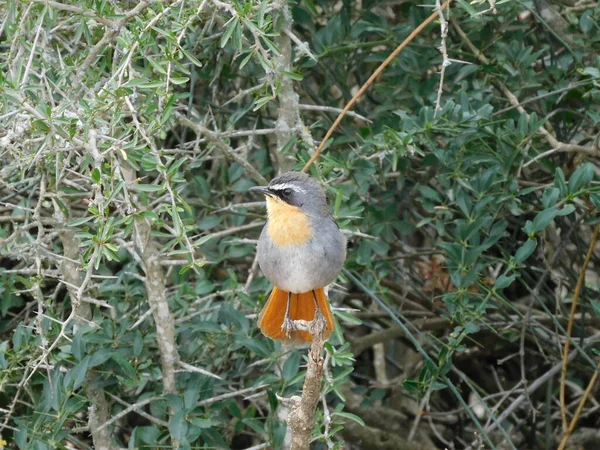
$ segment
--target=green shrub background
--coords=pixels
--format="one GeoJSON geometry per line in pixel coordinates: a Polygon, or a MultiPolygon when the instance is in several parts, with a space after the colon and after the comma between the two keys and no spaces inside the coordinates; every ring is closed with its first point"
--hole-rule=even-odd
{"type": "MultiPolygon", "coordinates": [[[[273,343],[258,332],[255,318],[270,289],[255,261],[255,243],[265,218],[264,204],[247,189],[285,170],[300,170],[339,112],[384,59],[433,11],[417,1],[256,1],[180,0],[172,2],[46,1],[0,1],[0,447],[25,449],[88,448],[285,448],[284,398],[300,393],[307,352],[273,343]]],[[[346,268],[330,291],[339,326],[327,347],[327,373],[314,433],[314,448],[404,449],[466,448],[555,449],[563,436],[559,400],[560,370],[570,308],[600,210],[600,31],[598,2],[456,1],[450,8],[446,46],[450,65],[443,65],[440,21],[430,24],[381,75],[344,120],[309,173],[324,183],[333,212],[349,240],[346,268]],[[444,77],[437,109],[441,69],[444,77]]],[[[592,252],[574,323],[566,391],[568,418],[572,417],[598,364],[599,253],[592,252]]],[[[593,388],[572,436],[573,444],[600,446],[597,388],[593,388]]]]}

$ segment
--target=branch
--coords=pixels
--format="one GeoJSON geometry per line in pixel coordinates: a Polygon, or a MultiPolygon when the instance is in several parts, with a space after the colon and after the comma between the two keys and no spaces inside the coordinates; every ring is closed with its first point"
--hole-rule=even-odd
{"type": "Polygon", "coordinates": [[[322,352],[324,345],[324,334],[326,325],[324,319],[317,316],[312,322],[300,321],[293,321],[295,326],[299,329],[306,329],[312,336],[312,343],[308,355],[308,366],[301,396],[294,396],[289,399],[279,398],[284,402],[289,403],[291,407],[287,420],[288,425],[292,431],[291,445],[290,450],[309,450],[312,432],[315,423],[314,414],[320,398],[321,388],[324,372],[324,360],[322,356],[322,352]]]}
{"type": "MultiPolygon", "coordinates": [[[[309,149],[314,149],[314,141],[310,133],[303,123],[299,111],[299,97],[294,89],[293,80],[284,73],[292,71],[292,50],[291,39],[292,19],[291,12],[286,2],[282,2],[280,7],[281,25],[281,31],[276,40],[281,53],[276,57],[276,70],[281,86],[281,90],[278,96],[279,106],[277,111],[278,117],[276,123],[277,151],[281,151],[293,138],[297,131],[309,149]]],[[[291,147],[287,159],[279,161],[279,171],[284,172],[290,170],[294,162],[295,144],[291,147]]]]}
{"type": "MultiPolygon", "coordinates": [[[[563,361],[560,380],[560,406],[563,429],[565,436],[564,445],[570,433],[566,415],[567,409],[565,399],[566,382],[568,363],[568,357],[570,345],[570,337],[572,332],[575,314],[585,278],[587,267],[594,252],[596,243],[600,229],[600,225],[597,225],[591,238],[586,256],[582,266],[579,271],[579,275],[573,296],[569,319],[567,326],[567,338],[565,342],[563,354],[563,361]]],[[[597,371],[594,374],[595,378],[598,373],[597,371]]],[[[572,419],[575,420],[577,416],[572,419]]]]}
{"type": "MultiPolygon", "coordinates": [[[[440,80],[436,98],[434,116],[441,110],[441,98],[443,90],[443,85],[446,69],[451,63],[448,56],[446,41],[448,33],[448,22],[444,16],[441,6],[440,0],[436,0],[436,11],[439,17],[440,24],[441,44],[439,48],[442,58],[442,67],[440,73],[440,80]]],[[[448,16],[451,9],[447,8],[448,16]]]]}
{"type": "Polygon", "coordinates": [[[140,253],[145,267],[145,278],[148,302],[153,314],[156,330],[156,338],[160,353],[163,379],[163,390],[165,394],[176,394],[175,369],[180,360],[176,344],[174,323],[167,300],[164,275],[161,263],[161,256],[151,236],[151,226],[143,219],[136,219],[135,226],[140,253]]]}
{"type": "MultiPolygon", "coordinates": [[[[74,262],[80,259],[79,242],[75,235],[75,230],[67,229],[59,232],[59,237],[63,247],[65,258],[62,263],[61,270],[74,306],[73,312],[77,322],[84,322],[92,319],[92,313],[89,303],[84,301],[74,301],[78,298],[78,292],[82,286],[82,280],[80,274],[80,264],[74,262]]],[[[86,375],[86,382],[84,389],[90,405],[88,412],[88,425],[95,448],[99,450],[113,450],[111,433],[109,429],[100,429],[101,425],[109,420],[110,415],[109,406],[101,386],[95,380],[97,375],[90,370],[86,375]]],[[[90,260],[89,267],[93,267],[93,262],[90,260]]]]}

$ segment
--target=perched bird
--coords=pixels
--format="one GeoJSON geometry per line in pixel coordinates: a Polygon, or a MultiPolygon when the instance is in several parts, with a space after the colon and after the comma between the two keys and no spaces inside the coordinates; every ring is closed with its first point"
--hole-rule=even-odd
{"type": "Polygon", "coordinates": [[[295,329],[293,320],[311,321],[322,317],[326,323],[325,338],[329,337],[335,326],[330,306],[323,288],[333,282],[341,270],[346,256],[346,243],[337,223],[330,213],[324,192],[318,182],[304,173],[288,172],[273,179],[267,187],[259,186],[250,189],[266,195],[268,218],[260,236],[257,248],[259,265],[265,276],[274,286],[269,298],[259,315],[258,326],[264,334],[272,339],[297,343],[311,342],[312,337],[309,332],[295,329]]]}

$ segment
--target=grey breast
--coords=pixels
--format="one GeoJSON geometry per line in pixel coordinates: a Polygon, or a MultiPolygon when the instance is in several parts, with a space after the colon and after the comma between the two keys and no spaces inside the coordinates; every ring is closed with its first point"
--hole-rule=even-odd
{"type": "Polygon", "coordinates": [[[296,293],[308,291],[325,286],[333,282],[341,270],[345,259],[345,240],[337,225],[331,216],[317,217],[312,216],[310,219],[314,234],[304,245],[279,247],[275,246],[268,234],[265,227],[261,234],[257,248],[259,264],[265,276],[276,286],[284,290],[296,293]]]}

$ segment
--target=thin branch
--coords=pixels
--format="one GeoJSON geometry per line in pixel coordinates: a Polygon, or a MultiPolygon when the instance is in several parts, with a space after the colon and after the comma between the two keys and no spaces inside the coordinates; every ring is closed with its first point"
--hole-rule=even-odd
{"type": "MultiPolygon", "coordinates": [[[[300,110],[319,111],[338,113],[342,113],[343,109],[329,106],[316,105],[306,104],[300,104],[299,107],[300,110]]],[[[364,121],[368,123],[372,123],[373,121],[355,112],[351,111],[347,111],[345,115],[364,121]]]]}
{"type": "Polygon", "coordinates": [[[320,399],[321,387],[324,374],[324,361],[322,354],[324,343],[324,334],[326,325],[324,319],[320,318],[316,318],[306,324],[298,322],[305,322],[297,320],[293,322],[297,329],[304,329],[303,325],[307,325],[307,331],[309,331],[312,337],[312,343],[308,355],[308,364],[302,392],[302,396],[294,396],[289,399],[281,399],[285,402],[289,403],[291,407],[287,422],[292,431],[291,444],[290,450],[309,450],[312,432],[315,423],[314,418],[316,407],[320,399]]]}
{"type": "Polygon", "coordinates": [[[222,379],[221,377],[206,370],[202,369],[181,361],[179,361],[178,365],[182,367],[186,372],[190,372],[197,373],[211,377],[219,380],[223,380],[222,379]]]}
{"type": "MultiPolygon", "coordinates": [[[[446,41],[448,33],[448,22],[444,16],[441,5],[440,0],[436,0],[436,11],[439,17],[440,24],[441,44],[439,48],[442,58],[442,67],[440,73],[440,80],[435,105],[435,116],[441,109],[441,99],[446,68],[451,64],[448,55],[446,41]]],[[[447,8],[448,17],[450,13],[450,8],[447,8]]]]}
{"type": "MultiPolygon", "coordinates": [[[[585,278],[587,267],[595,250],[595,246],[600,230],[600,225],[597,225],[594,231],[589,244],[587,253],[582,266],[579,270],[579,275],[573,296],[569,319],[567,326],[567,337],[571,336],[573,327],[575,314],[585,278]]],[[[563,361],[560,380],[560,407],[563,430],[567,439],[569,434],[569,426],[567,420],[567,410],[565,398],[568,363],[568,357],[570,345],[570,339],[566,339],[563,352],[563,361]]]]}
{"type": "Polygon", "coordinates": [[[598,369],[594,373],[581,399],[574,415],[566,432],[565,433],[557,450],[565,450],[567,443],[577,424],[581,415],[584,406],[588,399],[590,398],[591,392],[599,376],[600,363],[598,369]]]}

